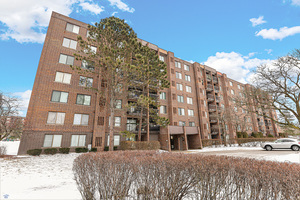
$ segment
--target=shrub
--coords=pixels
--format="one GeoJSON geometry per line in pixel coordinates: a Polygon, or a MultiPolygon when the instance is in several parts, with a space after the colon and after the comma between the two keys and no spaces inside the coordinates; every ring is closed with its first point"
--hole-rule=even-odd
{"type": "MultiPolygon", "coordinates": [[[[105,146],[104,149],[104,151],[109,151],[109,146],[105,146]]],[[[117,150],[117,146],[114,146],[114,150],[117,150]]]]}
{"type": "Polygon", "coordinates": [[[259,138],[263,138],[264,136],[262,132],[259,132],[257,133],[259,138]]]}
{"type": "Polygon", "coordinates": [[[286,133],[279,133],[279,136],[282,137],[287,137],[289,135],[286,133]]]}
{"type": "Polygon", "coordinates": [[[90,152],[97,152],[97,148],[91,148],[90,152]]]}
{"type": "Polygon", "coordinates": [[[242,132],[243,139],[244,138],[248,138],[248,133],[246,132],[242,132]]]}
{"type": "Polygon", "coordinates": [[[271,134],[268,134],[267,137],[275,137],[271,134]]]}
{"type": "Polygon", "coordinates": [[[41,154],[42,150],[43,149],[30,149],[32,150],[28,150],[27,153],[28,154],[34,156],[39,156],[41,154]]]}
{"type": "Polygon", "coordinates": [[[202,143],[203,147],[211,146],[216,145],[214,146],[218,145],[221,145],[222,143],[223,142],[219,139],[202,139],[202,143]]]}
{"type": "Polygon", "coordinates": [[[76,183],[83,199],[121,199],[160,199],[164,200],[175,199],[213,199],[217,200],[230,199],[300,199],[299,183],[300,175],[300,165],[288,163],[280,163],[242,158],[238,158],[222,156],[210,156],[198,154],[168,153],[163,153],[155,151],[118,151],[116,152],[111,152],[92,154],[84,154],[79,156],[74,160],[73,171],[76,183]]]}
{"type": "Polygon", "coordinates": [[[49,149],[44,149],[44,153],[47,154],[49,154],[53,155],[57,153],[57,149],[55,148],[47,148],[49,149]]]}
{"type": "Polygon", "coordinates": [[[243,137],[242,132],[236,132],[237,138],[242,138],[243,137]]]}
{"type": "Polygon", "coordinates": [[[0,156],[6,155],[7,151],[7,150],[6,146],[0,146],[0,156]]]}
{"type": "Polygon", "coordinates": [[[122,150],[156,150],[160,149],[160,145],[159,141],[121,141],[120,148],[122,150]]]}
{"type": "Polygon", "coordinates": [[[69,154],[70,148],[59,148],[59,152],[63,154],[69,154]]]}
{"type": "Polygon", "coordinates": [[[75,152],[78,153],[84,153],[88,152],[88,148],[75,148],[75,152]]]}

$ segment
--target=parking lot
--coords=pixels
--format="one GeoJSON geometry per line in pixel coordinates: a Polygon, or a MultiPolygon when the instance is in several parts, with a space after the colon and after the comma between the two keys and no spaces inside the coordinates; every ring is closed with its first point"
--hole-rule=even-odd
{"type": "Polygon", "coordinates": [[[222,149],[214,148],[201,150],[189,151],[191,153],[198,153],[208,155],[218,155],[231,156],[238,157],[251,158],[263,160],[277,161],[280,162],[288,162],[299,163],[300,165],[300,151],[284,150],[277,150],[267,151],[263,149],[258,147],[256,148],[249,148],[245,147],[243,148],[220,148],[222,149]]]}

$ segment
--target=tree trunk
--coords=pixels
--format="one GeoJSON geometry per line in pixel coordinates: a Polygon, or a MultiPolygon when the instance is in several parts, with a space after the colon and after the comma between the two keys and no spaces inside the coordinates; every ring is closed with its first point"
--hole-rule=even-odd
{"type": "MultiPolygon", "coordinates": [[[[146,123],[147,131],[146,129],[147,135],[146,141],[150,141],[150,135],[149,120],[149,103],[147,103],[147,110],[146,123]]],[[[147,85],[147,99],[149,99],[149,85],[147,85]]]]}
{"type": "Polygon", "coordinates": [[[143,115],[144,109],[142,105],[141,107],[141,114],[139,119],[139,123],[138,136],[138,141],[141,141],[141,131],[142,127],[143,115]]]}

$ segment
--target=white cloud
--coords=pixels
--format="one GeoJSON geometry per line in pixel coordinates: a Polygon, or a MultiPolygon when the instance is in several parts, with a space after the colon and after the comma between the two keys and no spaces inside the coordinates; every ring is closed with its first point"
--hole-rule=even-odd
{"type": "Polygon", "coordinates": [[[300,33],[300,26],[295,26],[290,28],[286,27],[283,27],[278,30],[276,29],[270,28],[272,29],[263,29],[255,34],[257,36],[261,36],[265,39],[277,40],[278,39],[282,40],[283,38],[294,35],[298,33],[300,33]]]}
{"type": "Polygon", "coordinates": [[[129,6],[120,0],[108,0],[112,6],[116,6],[118,8],[123,11],[126,11],[132,13],[136,10],[133,8],[129,8],[129,6]]]}
{"type": "Polygon", "coordinates": [[[292,5],[299,6],[300,6],[300,0],[290,0],[292,1],[292,5]]]}
{"type": "Polygon", "coordinates": [[[266,52],[270,55],[272,55],[272,51],[274,50],[271,49],[265,49],[266,52]]]}
{"type": "Polygon", "coordinates": [[[81,6],[83,10],[86,10],[91,12],[97,15],[98,14],[99,14],[104,11],[104,7],[100,6],[102,7],[100,7],[96,4],[85,2],[81,2],[79,5],[81,6]]]}
{"type": "Polygon", "coordinates": [[[68,16],[76,9],[81,8],[89,11],[95,14],[99,14],[103,11],[103,7],[99,7],[97,4],[89,3],[92,0],[25,0],[2,0],[0,8],[0,22],[6,27],[0,31],[0,39],[5,40],[9,39],[13,39],[20,43],[29,42],[43,43],[44,41],[47,26],[48,26],[52,11],[54,11],[62,14],[68,16]],[[77,5],[77,8],[74,6],[77,5]]]}
{"type": "Polygon", "coordinates": [[[114,12],[113,11],[112,16],[116,16],[114,15],[118,13],[118,12],[114,12]]]}
{"type": "Polygon", "coordinates": [[[203,64],[216,69],[216,70],[221,72],[227,74],[228,77],[243,83],[246,83],[247,77],[249,76],[252,69],[262,64],[271,62],[271,60],[267,59],[262,59],[254,58],[250,59],[250,57],[254,55],[253,53],[249,53],[248,56],[244,56],[238,53],[234,52],[229,53],[221,52],[217,52],[215,56],[210,56],[203,64]]]}
{"type": "Polygon", "coordinates": [[[19,92],[13,93],[13,96],[15,96],[19,98],[20,98],[20,109],[19,114],[25,116],[28,108],[29,102],[31,95],[32,91],[31,90],[27,90],[24,92],[19,92]]]}
{"type": "Polygon", "coordinates": [[[257,18],[251,18],[250,21],[251,22],[253,27],[254,27],[261,24],[268,22],[263,20],[264,16],[260,16],[257,18]]]}

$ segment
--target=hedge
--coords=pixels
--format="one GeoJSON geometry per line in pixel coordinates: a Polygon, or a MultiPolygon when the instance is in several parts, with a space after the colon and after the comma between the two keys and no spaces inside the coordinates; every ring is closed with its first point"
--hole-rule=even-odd
{"type": "Polygon", "coordinates": [[[88,152],[88,148],[75,148],[75,152],[78,153],[84,153],[88,152]]]}
{"type": "MultiPolygon", "coordinates": [[[[105,146],[104,149],[104,151],[109,151],[109,146],[105,146]]],[[[114,150],[117,150],[117,146],[114,146],[114,150]]]]}
{"type": "Polygon", "coordinates": [[[90,152],[97,152],[97,148],[91,148],[90,152]]]}
{"type": "Polygon", "coordinates": [[[53,155],[57,153],[57,149],[55,148],[47,148],[49,149],[44,149],[44,154],[49,154],[53,155]]]}
{"type": "Polygon", "coordinates": [[[171,200],[194,199],[209,199],[220,200],[243,199],[259,200],[261,199],[284,200],[300,199],[300,165],[289,163],[278,163],[270,161],[257,160],[245,158],[238,158],[223,156],[213,156],[198,154],[168,153],[155,151],[117,151],[115,152],[102,152],[95,154],[84,154],[79,156],[74,160],[73,169],[74,177],[83,199],[150,199],[171,200]]]}
{"type": "Polygon", "coordinates": [[[43,149],[30,149],[32,150],[28,150],[27,153],[28,154],[34,156],[39,156],[41,154],[42,150],[43,149]]]}
{"type": "Polygon", "coordinates": [[[59,148],[59,152],[63,154],[69,154],[70,148],[59,148]]]}
{"type": "Polygon", "coordinates": [[[160,142],[158,141],[121,141],[121,142],[120,146],[121,150],[156,150],[160,149],[160,142]]]}

